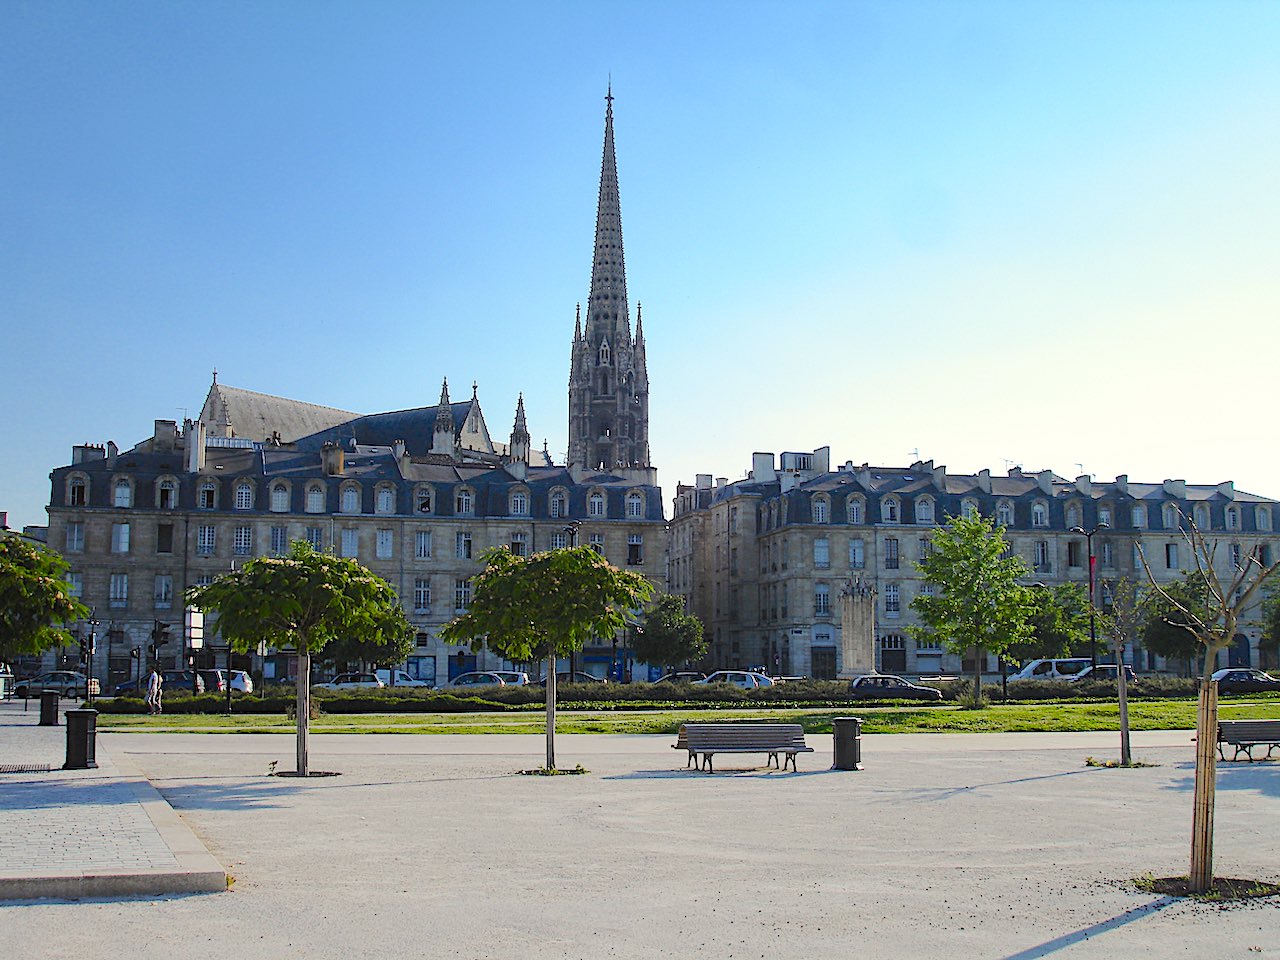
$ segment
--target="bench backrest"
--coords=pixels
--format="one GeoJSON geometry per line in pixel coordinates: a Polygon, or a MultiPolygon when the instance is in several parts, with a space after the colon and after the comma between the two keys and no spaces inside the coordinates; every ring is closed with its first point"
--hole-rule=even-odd
{"type": "Polygon", "coordinates": [[[800,724],[753,723],[723,723],[685,724],[681,726],[677,747],[698,751],[702,750],[801,747],[805,746],[803,728],[800,724]]]}
{"type": "Polygon", "coordinates": [[[1218,722],[1218,740],[1225,741],[1280,739],[1280,719],[1264,719],[1260,720],[1224,720],[1218,722]]]}

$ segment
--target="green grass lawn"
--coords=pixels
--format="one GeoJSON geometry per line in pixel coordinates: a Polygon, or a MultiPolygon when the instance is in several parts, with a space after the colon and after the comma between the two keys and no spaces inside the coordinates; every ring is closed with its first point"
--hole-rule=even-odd
{"type": "MultiPolygon", "coordinates": [[[[830,733],[833,716],[860,716],[866,733],[956,732],[1057,732],[1118,730],[1118,706],[1113,703],[1042,703],[994,705],[978,712],[949,705],[924,707],[792,708],[721,709],[558,711],[558,733],[675,734],[682,722],[758,719],[801,723],[809,733],[830,733]]],[[[539,734],[546,729],[541,710],[515,713],[322,715],[311,723],[313,733],[491,734],[496,733],[539,734]]],[[[100,715],[97,722],[102,731],[216,733],[291,733],[295,722],[282,715],[100,715]]],[[[1130,725],[1133,730],[1190,729],[1195,727],[1195,702],[1187,700],[1145,700],[1130,703],[1130,725]]],[[[1218,707],[1223,719],[1280,718],[1280,701],[1224,701],[1218,707]]]]}

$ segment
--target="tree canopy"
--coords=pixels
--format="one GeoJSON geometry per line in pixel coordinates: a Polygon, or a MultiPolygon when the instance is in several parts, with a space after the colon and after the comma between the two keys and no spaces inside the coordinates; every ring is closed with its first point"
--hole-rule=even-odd
{"type": "Polygon", "coordinates": [[[1193,572],[1184,575],[1180,580],[1165,585],[1164,590],[1168,597],[1158,596],[1154,597],[1142,629],[1142,642],[1149,651],[1169,660],[1182,663],[1187,674],[1191,675],[1193,662],[1203,648],[1192,625],[1197,620],[1209,618],[1209,590],[1203,576],[1193,572]]]}
{"type": "Polygon", "coordinates": [[[373,649],[384,649],[392,662],[407,655],[412,631],[392,586],[353,560],[315,551],[306,541],[295,541],[286,557],[259,557],[205,585],[190,589],[186,595],[190,603],[217,616],[216,629],[233,648],[243,652],[263,644],[277,648],[292,648],[298,652],[297,690],[298,774],[307,775],[307,737],[309,726],[310,657],[335,641],[353,641],[373,649]]]}
{"type": "Polygon", "coordinates": [[[1012,646],[1026,643],[1032,638],[1030,589],[1017,582],[1028,570],[1019,556],[1009,554],[1003,528],[977,513],[970,517],[954,517],[934,534],[932,553],[916,564],[925,583],[934,585],[935,593],[918,595],[910,605],[919,615],[923,626],[909,628],[916,639],[941,641],[949,651],[959,654],[974,653],[974,703],[980,703],[982,651],[1000,654],[1012,646]]]}
{"type": "Polygon", "coordinates": [[[468,611],[444,626],[439,635],[443,642],[467,646],[476,651],[486,646],[508,659],[519,662],[547,656],[547,767],[554,770],[555,658],[582,648],[589,640],[611,638],[626,627],[634,612],[653,595],[652,585],[640,574],[615,568],[589,546],[545,551],[528,557],[518,556],[505,547],[487,551],[483,557],[485,569],[474,578],[472,599],[468,611]]]}
{"type": "Polygon", "coordinates": [[[641,626],[635,630],[631,644],[637,659],[650,664],[661,666],[678,665],[700,659],[708,652],[702,622],[695,616],[687,614],[683,597],[664,593],[658,597],[643,615],[641,626]]]}
{"type": "Polygon", "coordinates": [[[73,639],[63,624],[90,616],[88,609],[71,595],[67,579],[68,563],[55,552],[15,534],[0,534],[0,662],[6,662],[17,656],[39,654],[48,649],[69,644],[73,639]]]}
{"type": "Polygon", "coordinates": [[[1008,659],[1022,661],[1039,658],[1057,658],[1070,656],[1089,640],[1088,625],[1088,593],[1080,584],[1067,582],[1050,587],[1032,587],[1027,595],[1030,605],[1028,619],[1032,634],[1027,641],[1010,644],[1006,651],[1008,659]]]}

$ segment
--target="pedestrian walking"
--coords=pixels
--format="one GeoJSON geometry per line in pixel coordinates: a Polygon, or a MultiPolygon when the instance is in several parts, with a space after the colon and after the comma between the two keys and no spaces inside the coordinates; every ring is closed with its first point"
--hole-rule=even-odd
{"type": "Polygon", "coordinates": [[[157,667],[153,666],[148,678],[146,702],[149,714],[156,715],[162,713],[162,695],[163,679],[157,667]]]}

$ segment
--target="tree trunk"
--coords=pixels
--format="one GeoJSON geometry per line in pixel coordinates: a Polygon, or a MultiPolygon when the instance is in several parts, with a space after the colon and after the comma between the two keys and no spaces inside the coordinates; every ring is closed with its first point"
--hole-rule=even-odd
{"type": "Polygon", "coordinates": [[[981,704],[981,683],[983,652],[983,648],[975,644],[974,649],[974,676],[973,705],[975,709],[979,708],[981,704]]]}
{"type": "Polygon", "coordinates": [[[310,672],[310,655],[300,650],[297,658],[296,697],[296,752],[297,774],[302,777],[308,776],[308,755],[310,672]]]}
{"type": "Polygon", "coordinates": [[[1201,683],[1197,714],[1196,759],[1193,800],[1193,829],[1189,887],[1192,892],[1207,892],[1213,885],[1213,829],[1216,774],[1217,708],[1217,683],[1211,680],[1217,649],[1210,647],[1206,649],[1204,675],[1201,683]]]}
{"type": "Polygon", "coordinates": [[[557,680],[556,673],[556,657],[553,651],[548,657],[547,668],[546,706],[546,769],[551,770],[556,770],[554,745],[555,723],[556,691],[557,680]]]}
{"type": "Polygon", "coordinates": [[[1120,723],[1120,763],[1122,767],[1129,767],[1132,763],[1130,741],[1130,730],[1127,697],[1127,680],[1124,667],[1124,656],[1125,646],[1124,642],[1118,642],[1117,647],[1119,719],[1120,723]]]}

